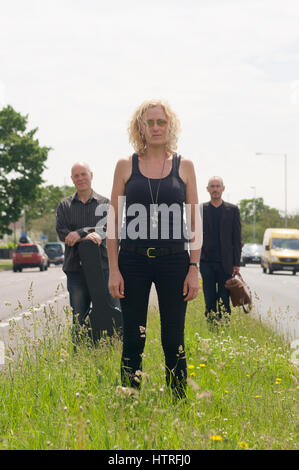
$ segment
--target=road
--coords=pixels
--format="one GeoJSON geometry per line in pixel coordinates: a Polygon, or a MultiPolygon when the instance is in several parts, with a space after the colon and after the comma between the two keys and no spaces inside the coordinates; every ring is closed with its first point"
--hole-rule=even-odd
{"type": "MultiPolygon", "coordinates": [[[[259,317],[283,334],[289,340],[299,339],[299,274],[293,276],[287,272],[279,272],[272,275],[263,274],[260,265],[248,265],[240,269],[241,273],[253,292],[254,308],[251,314],[259,317]]],[[[26,311],[29,307],[44,303],[58,297],[63,299],[64,305],[68,300],[66,288],[66,277],[61,268],[52,266],[47,271],[41,272],[36,268],[25,270],[21,273],[14,273],[10,271],[0,272],[0,325],[6,323],[8,319],[26,311]],[[32,292],[29,291],[32,282],[32,292]]],[[[156,294],[153,288],[150,301],[151,305],[157,305],[156,294]]]]}
{"type": "Polygon", "coordinates": [[[254,308],[252,314],[260,317],[263,321],[268,323],[276,330],[283,334],[287,340],[291,341],[299,339],[299,273],[295,277],[289,272],[276,272],[271,275],[263,273],[260,265],[248,265],[245,267],[241,268],[241,275],[250,287],[253,294],[254,308]]]}
{"type": "Polygon", "coordinates": [[[11,271],[4,271],[0,272],[0,321],[2,322],[6,320],[10,317],[21,311],[20,305],[25,312],[29,307],[44,303],[62,293],[64,288],[66,292],[66,277],[60,266],[52,266],[46,271],[41,272],[38,268],[25,269],[20,273],[14,273],[11,271]],[[32,290],[30,288],[32,282],[32,290]]]}

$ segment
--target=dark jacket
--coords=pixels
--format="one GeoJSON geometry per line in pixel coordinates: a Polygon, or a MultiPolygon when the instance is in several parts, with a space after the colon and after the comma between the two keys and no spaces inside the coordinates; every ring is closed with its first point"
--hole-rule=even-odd
{"type": "MultiPolygon", "coordinates": [[[[220,225],[221,263],[225,272],[231,275],[233,271],[233,266],[240,266],[241,246],[241,230],[240,213],[237,206],[223,201],[223,206],[220,225]]],[[[203,234],[203,244],[201,254],[201,260],[208,261],[212,257],[211,254],[212,247],[211,243],[212,239],[211,233],[213,229],[209,207],[210,207],[210,202],[202,204],[203,234]]]]}

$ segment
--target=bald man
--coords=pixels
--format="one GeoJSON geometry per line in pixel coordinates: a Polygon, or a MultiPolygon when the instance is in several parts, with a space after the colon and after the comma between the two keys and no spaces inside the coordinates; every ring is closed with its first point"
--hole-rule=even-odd
{"type": "Polygon", "coordinates": [[[225,287],[226,280],[232,277],[232,275],[238,273],[240,268],[241,242],[241,227],[239,210],[237,206],[223,201],[222,194],[225,188],[222,178],[218,176],[214,176],[209,179],[207,189],[210,195],[210,202],[204,203],[202,216],[203,222],[203,244],[201,253],[200,268],[203,284],[203,289],[206,307],[206,318],[211,321],[221,319],[224,313],[231,314],[229,292],[225,287]]]}
{"type": "MultiPolygon", "coordinates": [[[[70,302],[74,316],[74,322],[78,317],[78,324],[83,325],[90,308],[91,300],[81,264],[77,248],[80,240],[89,240],[101,246],[104,276],[108,283],[108,259],[105,240],[102,240],[100,236],[94,229],[102,216],[96,216],[96,210],[99,205],[104,204],[108,205],[110,200],[96,193],[92,188],[92,184],[93,174],[88,164],[81,162],[76,162],[71,169],[71,178],[77,191],[73,195],[66,198],[61,201],[57,209],[56,226],[56,230],[60,240],[65,242],[65,256],[63,269],[67,277],[67,286],[70,297],[70,302]]],[[[107,294],[114,305],[115,301],[111,298],[107,288],[107,294]]]]}

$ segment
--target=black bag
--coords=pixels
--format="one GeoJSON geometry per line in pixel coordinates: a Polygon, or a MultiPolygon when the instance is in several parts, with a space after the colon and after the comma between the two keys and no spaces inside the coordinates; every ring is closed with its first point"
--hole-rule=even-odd
{"type": "Polygon", "coordinates": [[[226,281],[225,286],[230,292],[230,296],[233,306],[242,306],[244,313],[249,313],[252,307],[252,297],[250,289],[239,272],[230,279],[226,281]]]}

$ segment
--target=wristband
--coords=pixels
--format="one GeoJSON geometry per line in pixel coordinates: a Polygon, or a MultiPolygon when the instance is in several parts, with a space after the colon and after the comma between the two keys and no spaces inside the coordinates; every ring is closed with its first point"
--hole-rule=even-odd
{"type": "Polygon", "coordinates": [[[195,263],[191,262],[190,264],[189,262],[189,266],[193,266],[197,267],[198,270],[199,268],[199,263],[195,263]]]}
{"type": "Polygon", "coordinates": [[[78,229],[77,232],[79,234],[80,238],[83,238],[87,236],[88,234],[88,232],[83,229],[78,229]]]}

